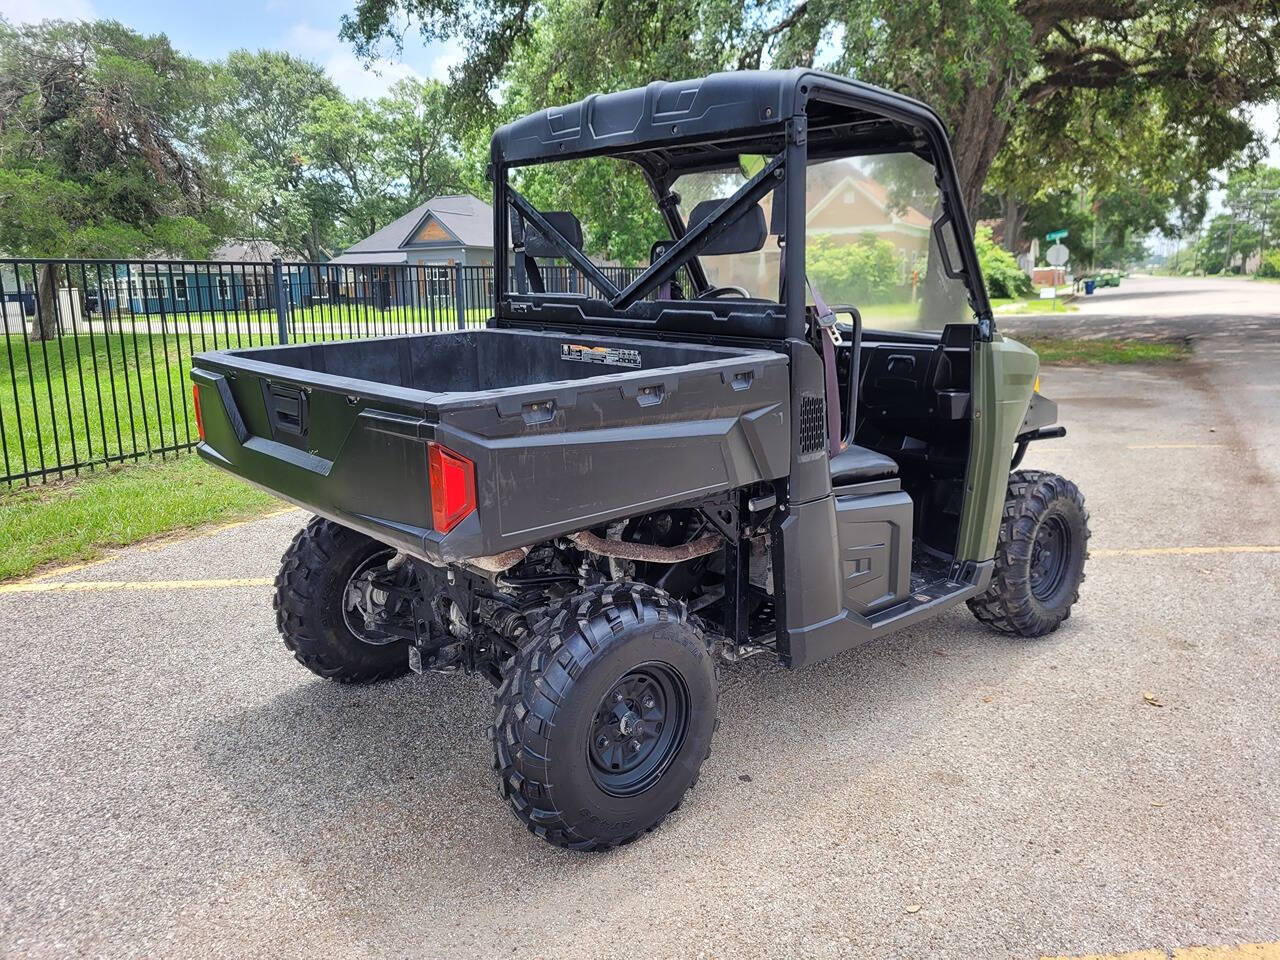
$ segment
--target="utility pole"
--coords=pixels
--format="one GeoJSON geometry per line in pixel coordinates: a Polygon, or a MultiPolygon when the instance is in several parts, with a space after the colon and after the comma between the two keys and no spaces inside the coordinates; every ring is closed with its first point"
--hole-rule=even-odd
{"type": "Polygon", "coordinates": [[[1235,206],[1232,206],[1227,208],[1231,214],[1227,243],[1226,256],[1222,272],[1228,272],[1233,260],[1232,249],[1235,222],[1237,214],[1235,206]]]}

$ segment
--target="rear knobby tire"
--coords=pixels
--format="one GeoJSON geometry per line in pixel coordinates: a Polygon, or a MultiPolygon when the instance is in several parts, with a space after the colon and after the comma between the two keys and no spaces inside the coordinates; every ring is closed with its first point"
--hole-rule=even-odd
{"type": "Polygon", "coordinates": [[[409,670],[408,640],[369,642],[355,633],[344,614],[345,591],[354,573],[379,555],[394,552],[390,547],[361,533],[319,517],[314,517],[295,537],[283,556],[281,569],[276,578],[274,603],[278,627],[287,648],[292,651],[296,660],[316,675],[335,682],[353,684],[370,683],[401,676],[409,670]]]}
{"type": "Polygon", "coordinates": [[[603,850],[630,842],[654,828],[679,805],[707,756],[716,722],[717,684],[714,658],[701,632],[689,622],[684,606],[655,588],[633,583],[617,583],[592,588],[534,618],[524,647],[504,665],[504,680],[495,696],[495,720],[490,732],[500,793],[531,832],[554,845],[579,850],[603,850]]]}
{"type": "Polygon", "coordinates": [[[1090,533],[1084,499],[1075,484],[1056,474],[1025,469],[1011,474],[1001,520],[992,581],[986,593],[968,601],[968,606],[979,621],[999,631],[1029,638],[1043,636],[1057,629],[1070,615],[1084,577],[1084,566],[1090,533]]]}

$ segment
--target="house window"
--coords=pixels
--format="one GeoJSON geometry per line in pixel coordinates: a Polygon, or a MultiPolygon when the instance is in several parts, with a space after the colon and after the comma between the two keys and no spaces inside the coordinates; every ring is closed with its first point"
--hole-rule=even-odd
{"type": "Polygon", "coordinates": [[[184,276],[174,277],[174,296],[177,301],[183,302],[187,302],[187,282],[184,276]]]}
{"type": "Polygon", "coordinates": [[[447,298],[451,295],[452,279],[452,271],[435,268],[430,272],[431,293],[433,297],[442,299],[447,298]]]}
{"type": "Polygon", "coordinates": [[[219,276],[217,285],[219,297],[224,302],[230,299],[230,288],[226,277],[219,276]]]}
{"type": "Polygon", "coordinates": [[[144,276],[144,287],[145,295],[150,298],[159,298],[163,296],[161,278],[154,275],[144,276]]]}

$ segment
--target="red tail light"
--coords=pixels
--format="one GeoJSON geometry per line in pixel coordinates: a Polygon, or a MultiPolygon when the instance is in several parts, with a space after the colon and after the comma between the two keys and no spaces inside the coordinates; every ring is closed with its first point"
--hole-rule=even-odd
{"type": "Polygon", "coordinates": [[[195,417],[199,437],[202,442],[205,441],[205,432],[201,412],[199,388],[199,384],[193,384],[192,389],[195,417]]]}
{"type": "Polygon", "coordinates": [[[430,442],[428,446],[429,476],[433,526],[439,533],[447,533],[476,508],[476,500],[473,461],[435,442],[430,442]]]}

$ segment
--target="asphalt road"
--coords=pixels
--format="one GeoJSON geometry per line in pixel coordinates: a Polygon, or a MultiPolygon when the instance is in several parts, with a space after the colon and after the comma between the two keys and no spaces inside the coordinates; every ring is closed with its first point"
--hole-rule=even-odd
{"type": "Polygon", "coordinates": [[[874,646],[792,674],[754,660],[725,671],[720,729],[699,785],[660,831],[622,851],[585,856],[556,850],[527,835],[498,799],[488,766],[489,685],[477,679],[432,676],[349,690],[314,679],[289,659],[276,636],[265,586],[302,515],[296,511],[166,545],[123,550],[104,563],[0,591],[5,654],[0,669],[0,951],[7,956],[137,956],[1034,957],[1280,940],[1280,657],[1275,620],[1280,591],[1277,334],[1280,286],[1223,281],[1211,291],[1135,279],[1055,322],[1097,332],[1126,309],[1125,329],[1155,320],[1196,335],[1196,360],[1177,368],[1047,369],[1041,390],[1059,400],[1069,438],[1032,450],[1028,462],[1078,481],[1093,513],[1093,554],[1078,611],[1058,633],[1031,643],[987,633],[962,609],[874,646]],[[204,580],[199,587],[147,583],[204,580]]]}

